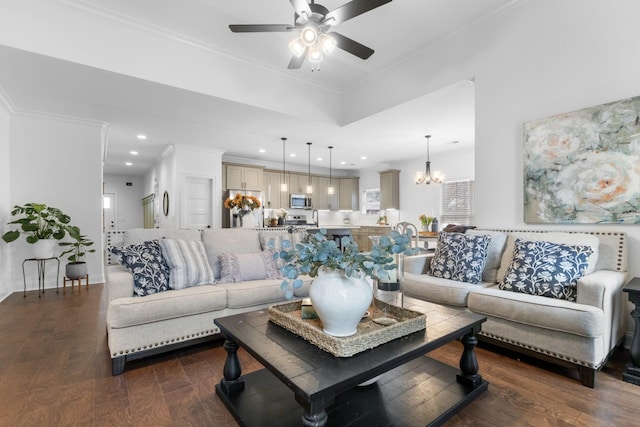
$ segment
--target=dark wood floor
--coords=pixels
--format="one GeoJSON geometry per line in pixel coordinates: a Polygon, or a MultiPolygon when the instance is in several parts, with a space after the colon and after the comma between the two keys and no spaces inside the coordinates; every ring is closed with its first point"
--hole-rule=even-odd
{"type": "MultiPolygon", "coordinates": [[[[124,375],[112,377],[106,341],[105,322],[106,305],[102,285],[91,285],[89,289],[60,292],[49,290],[39,299],[37,292],[29,292],[24,299],[20,291],[8,297],[0,305],[0,426],[237,426],[214,392],[214,385],[220,380],[225,354],[220,342],[206,344],[128,364],[124,375]]],[[[590,389],[581,385],[575,372],[480,347],[477,352],[481,373],[490,383],[489,390],[448,422],[448,426],[640,426],[640,387],[623,382],[620,377],[629,354],[621,349],[599,374],[596,389],[590,389]]],[[[429,355],[456,367],[462,347],[459,342],[454,342],[429,355]]],[[[262,367],[242,350],[240,354],[244,373],[262,367]]]]}

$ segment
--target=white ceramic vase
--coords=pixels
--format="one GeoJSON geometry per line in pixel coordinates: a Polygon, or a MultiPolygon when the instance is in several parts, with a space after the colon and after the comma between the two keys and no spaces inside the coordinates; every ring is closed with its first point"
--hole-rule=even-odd
{"type": "Polygon", "coordinates": [[[33,253],[33,257],[37,259],[45,259],[54,257],[55,246],[57,245],[58,241],[54,239],[41,239],[36,242],[32,244],[33,253]]]}
{"type": "Polygon", "coordinates": [[[372,300],[372,287],[365,278],[347,277],[343,270],[329,270],[319,273],[310,286],[309,295],[313,306],[323,325],[323,331],[331,336],[342,337],[354,335],[357,331],[357,327],[370,305],[372,300]]]}

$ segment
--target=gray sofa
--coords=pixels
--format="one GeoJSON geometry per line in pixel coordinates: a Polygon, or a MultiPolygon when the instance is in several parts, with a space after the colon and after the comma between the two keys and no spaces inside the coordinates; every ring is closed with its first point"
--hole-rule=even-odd
{"type": "MultiPolygon", "coordinates": [[[[277,250],[282,239],[299,239],[298,234],[290,234],[285,231],[261,231],[249,229],[208,229],[203,231],[162,229],[134,229],[111,237],[109,244],[126,246],[156,239],[179,239],[187,241],[202,241],[208,262],[215,277],[215,283],[161,292],[146,296],[134,296],[134,284],[133,275],[121,265],[108,265],[106,271],[106,286],[108,298],[107,319],[108,344],[112,362],[112,375],[120,375],[124,370],[125,362],[215,338],[219,332],[212,321],[218,317],[264,308],[285,300],[284,293],[281,288],[282,279],[265,279],[245,280],[233,283],[218,283],[221,278],[221,266],[218,259],[220,254],[252,254],[261,252],[265,247],[273,244],[277,250]]],[[[302,288],[295,290],[295,297],[307,297],[309,281],[302,288]]],[[[113,257],[109,257],[109,263],[114,264],[113,257]]]]}
{"type": "Polygon", "coordinates": [[[616,346],[623,340],[628,316],[622,289],[627,282],[627,261],[626,234],[616,232],[574,232],[568,233],[519,230],[486,230],[476,229],[465,232],[477,235],[490,235],[492,239],[487,252],[487,260],[480,283],[474,284],[426,275],[433,254],[408,257],[404,260],[404,279],[402,284],[405,295],[442,304],[466,308],[471,311],[487,316],[487,322],[483,324],[479,339],[558,364],[578,368],[580,380],[585,386],[594,387],[596,375],[616,346]],[[498,285],[503,279],[511,262],[516,238],[532,241],[540,240],[558,243],[592,245],[594,252],[589,259],[589,267],[585,275],[577,281],[576,301],[502,290],[498,285]]]}

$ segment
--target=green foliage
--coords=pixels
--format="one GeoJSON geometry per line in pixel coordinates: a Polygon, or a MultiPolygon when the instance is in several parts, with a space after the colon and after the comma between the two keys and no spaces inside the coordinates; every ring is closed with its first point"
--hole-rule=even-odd
{"type": "Polygon", "coordinates": [[[88,239],[86,235],[81,234],[79,227],[75,226],[67,226],[66,229],[69,235],[74,241],[72,242],[62,242],[58,245],[65,247],[70,247],[66,251],[62,252],[60,256],[71,254],[66,258],[72,263],[76,263],[83,262],[87,253],[95,252],[95,249],[86,249],[94,244],[94,242],[88,239]]]}
{"type": "Polygon", "coordinates": [[[8,231],[1,237],[5,242],[9,243],[18,239],[21,234],[25,234],[27,242],[32,244],[41,239],[55,239],[60,240],[64,238],[67,230],[66,227],[70,221],[70,217],[58,209],[44,204],[36,203],[28,203],[23,206],[16,205],[11,212],[12,216],[22,216],[8,223],[19,225],[18,229],[8,231]]]}
{"type": "Polygon", "coordinates": [[[315,278],[322,269],[335,270],[343,270],[348,277],[357,276],[368,276],[375,279],[385,279],[389,277],[389,271],[395,269],[394,256],[398,254],[413,255],[417,250],[410,248],[411,240],[411,233],[409,229],[404,235],[394,230],[388,235],[380,237],[379,242],[373,246],[370,252],[360,252],[357,244],[348,237],[342,237],[341,242],[342,250],[335,241],[327,239],[327,229],[320,229],[317,233],[305,236],[304,240],[293,247],[287,239],[282,242],[282,250],[274,256],[284,260],[282,271],[285,278],[282,284],[282,288],[288,298],[292,298],[293,290],[302,286],[302,280],[298,277],[305,274],[315,278]]]}

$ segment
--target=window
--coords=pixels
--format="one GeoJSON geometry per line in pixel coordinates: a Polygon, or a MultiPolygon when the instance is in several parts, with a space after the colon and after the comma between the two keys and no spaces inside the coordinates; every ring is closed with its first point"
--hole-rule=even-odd
{"type": "Polygon", "coordinates": [[[363,192],[362,205],[362,213],[367,214],[378,214],[380,210],[380,189],[370,189],[363,192]]]}
{"type": "Polygon", "coordinates": [[[467,225],[473,224],[474,211],[473,208],[473,180],[460,180],[460,181],[443,182],[443,208],[442,223],[451,223],[467,225]]]}

